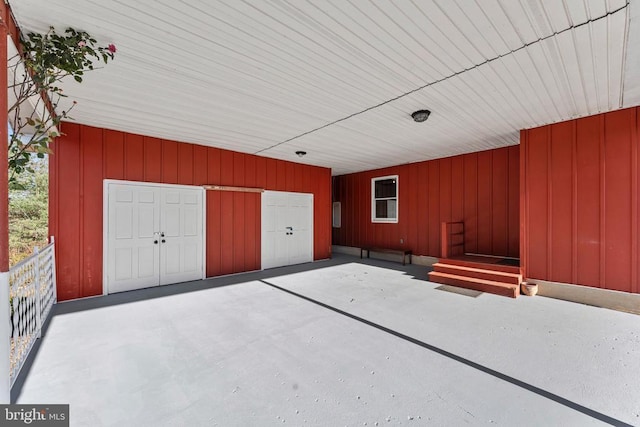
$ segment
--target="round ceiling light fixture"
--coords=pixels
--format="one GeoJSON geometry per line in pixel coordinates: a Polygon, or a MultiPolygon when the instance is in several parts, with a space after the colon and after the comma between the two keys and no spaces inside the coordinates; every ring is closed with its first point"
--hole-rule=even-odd
{"type": "Polygon", "coordinates": [[[296,151],[295,154],[299,157],[301,158],[307,154],[306,151],[296,151]]]}
{"type": "Polygon", "coordinates": [[[429,110],[418,110],[411,114],[411,115],[415,122],[423,122],[427,120],[431,113],[429,110]]]}

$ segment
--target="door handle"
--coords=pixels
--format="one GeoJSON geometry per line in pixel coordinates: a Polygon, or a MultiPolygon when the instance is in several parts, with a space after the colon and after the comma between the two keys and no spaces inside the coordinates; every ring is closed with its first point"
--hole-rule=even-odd
{"type": "Polygon", "coordinates": [[[166,243],[166,240],[164,238],[160,241],[163,243],[166,243]]]}
{"type": "Polygon", "coordinates": [[[154,240],[154,244],[158,244],[158,240],[156,240],[158,239],[154,240]]]}

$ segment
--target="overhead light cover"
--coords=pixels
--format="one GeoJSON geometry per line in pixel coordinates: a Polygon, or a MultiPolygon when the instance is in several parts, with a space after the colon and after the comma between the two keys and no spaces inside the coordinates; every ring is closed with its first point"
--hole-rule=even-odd
{"type": "Polygon", "coordinates": [[[431,113],[429,110],[418,110],[411,114],[411,115],[415,122],[423,122],[427,120],[431,113]]]}

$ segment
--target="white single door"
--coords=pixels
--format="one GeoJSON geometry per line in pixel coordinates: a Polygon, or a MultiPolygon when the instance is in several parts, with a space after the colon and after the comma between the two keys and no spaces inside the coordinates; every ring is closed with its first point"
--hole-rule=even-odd
{"type": "Polygon", "coordinates": [[[155,184],[121,183],[107,182],[107,204],[105,238],[106,246],[105,275],[105,292],[112,293],[200,279],[203,277],[204,226],[203,221],[203,189],[194,187],[166,186],[155,184]]]}
{"type": "Polygon", "coordinates": [[[262,229],[261,248],[263,269],[313,261],[313,194],[266,191],[262,195],[262,206],[261,217],[262,229]]]}
{"type": "Polygon", "coordinates": [[[313,194],[290,194],[288,198],[289,204],[287,214],[289,225],[289,235],[287,235],[289,264],[297,264],[313,261],[313,194]]]}
{"type": "Polygon", "coordinates": [[[163,285],[201,279],[203,268],[203,193],[201,189],[173,189],[167,188],[162,191],[161,202],[160,237],[161,241],[160,260],[160,284],[163,285]]]}
{"type": "Polygon", "coordinates": [[[160,246],[155,233],[159,228],[160,222],[160,189],[156,187],[137,186],[124,184],[109,184],[108,189],[108,230],[106,238],[107,242],[107,267],[108,289],[109,293],[119,292],[159,285],[159,278],[160,246]]]}
{"type": "Polygon", "coordinates": [[[261,218],[262,227],[261,248],[262,268],[265,269],[288,264],[287,231],[287,218],[282,214],[287,211],[288,203],[287,194],[278,192],[264,192],[262,195],[262,205],[261,218]]]}

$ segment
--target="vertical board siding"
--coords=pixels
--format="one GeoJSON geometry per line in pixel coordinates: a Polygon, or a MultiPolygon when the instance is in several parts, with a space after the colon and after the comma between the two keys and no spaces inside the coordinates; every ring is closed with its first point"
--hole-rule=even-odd
{"type": "Polygon", "coordinates": [[[581,142],[576,146],[576,163],[577,197],[576,202],[577,266],[577,277],[576,282],[588,286],[599,287],[600,281],[600,208],[600,168],[593,166],[601,163],[599,123],[599,117],[590,117],[576,122],[576,139],[581,142]]]}
{"type": "Polygon", "coordinates": [[[440,257],[440,223],[446,221],[464,221],[466,251],[491,255],[519,257],[519,146],[505,148],[359,173],[334,177],[333,198],[342,204],[342,227],[333,229],[333,244],[358,247],[367,245],[405,247],[418,255],[440,257]],[[371,178],[398,174],[399,188],[399,222],[395,224],[371,223],[371,178]]]}
{"type": "Polygon", "coordinates": [[[94,220],[101,225],[103,221],[102,200],[102,191],[90,191],[94,188],[102,189],[103,163],[101,159],[103,131],[94,127],[81,129],[82,170],[81,219],[82,227],[80,241],[85,242],[81,249],[81,257],[79,264],[82,279],[80,292],[84,294],[98,294],[102,292],[102,227],[94,227],[94,220]],[[88,268],[82,268],[85,264],[88,268]]]}
{"type": "Polygon", "coordinates": [[[144,169],[139,166],[144,164],[144,138],[139,135],[126,134],[125,137],[124,147],[125,151],[124,155],[125,165],[125,179],[132,181],[144,181],[144,169]]]}
{"type": "Polygon", "coordinates": [[[178,183],[185,185],[193,185],[193,174],[194,166],[193,145],[189,144],[178,144],[178,183]]]}
{"type": "MultiPolygon", "coordinates": [[[[423,165],[428,169],[428,185],[427,189],[428,205],[428,214],[421,220],[426,220],[429,225],[429,250],[425,255],[439,256],[440,252],[440,245],[441,241],[440,236],[440,230],[441,228],[439,214],[440,192],[439,177],[440,179],[439,171],[440,161],[434,161],[423,165]]],[[[368,195],[369,199],[371,196],[370,191],[368,195]]]]}
{"type": "Polygon", "coordinates": [[[633,122],[629,109],[610,113],[605,115],[605,234],[606,244],[605,267],[606,272],[604,286],[608,289],[630,291],[631,277],[631,196],[631,129],[633,122]]]}
{"type": "MultiPolygon", "coordinates": [[[[507,197],[508,203],[519,203],[520,195],[520,180],[519,167],[520,163],[518,147],[510,147],[508,151],[508,192],[507,197]]],[[[508,225],[507,232],[508,244],[508,253],[519,253],[520,218],[519,209],[513,208],[509,205],[508,214],[508,225]]]]}
{"type": "Polygon", "coordinates": [[[162,183],[174,184],[178,184],[178,143],[167,140],[162,140],[162,183]]]}
{"type": "Polygon", "coordinates": [[[478,215],[477,211],[478,195],[478,171],[477,167],[478,155],[463,155],[464,163],[463,162],[464,173],[463,191],[464,195],[464,212],[468,212],[464,216],[465,238],[465,251],[469,253],[478,253],[478,215]]]}
{"type": "MultiPolygon", "coordinates": [[[[58,233],[54,235],[56,239],[56,272],[58,279],[64,276],[66,283],[64,287],[58,286],[58,299],[68,299],[70,295],[81,295],[82,289],[80,263],[81,250],[79,225],[81,212],[80,207],[80,180],[79,171],[81,158],[80,141],[80,128],[69,129],[65,127],[66,143],[62,145],[59,140],[55,143],[56,155],[56,160],[54,164],[57,168],[56,173],[58,180],[57,191],[63,191],[68,195],[67,200],[56,201],[55,205],[58,207],[57,222],[55,229],[58,233]],[[62,230],[67,237],[59,240],[59,234],[62,230]]],[[[54,194],[50,194],[50,200],[55,198],[54,194]]]]}
{"type": "Polygon", "coordinates": [[[638,108],[636,107],[523,131],[521,141],[521,161],[527,171],[520,178],[526,180],[523,204],[527,212],[523,215],[524,249],[527,255],[524,260],[526,277],[638,293],[638,148],[638,108]]]}
{"type": "Polygon", "coordinates": [[[572,244],[573,238],[572,213],[573,196],[572,192],[573,158],[572,149],[573,127],[571,122],[565,122],[551,128],[550,158],[551,162],[549,166],[549,181],[553,183],[550,189],[550,217],[551,237],[549,244],[553,255],[548,272],[560,282],[571,283],[572,279],[572,263],[564,260],[572,260],[572,244]]]}
{"type": "Polygon", "coordinates": [[[484,254],[493,254],[493,244],[492,240],[493,234],[493,203],[492,196],[493,184],[492,179],[493,157],[491,151],[478,152],[477,167],[477,171],[478,183],[477,187],[478,195],[476,212],[477,220],[477,253],[484,254]]]}
{"type": "MultiPolygon", "coordinates": [[[[429,243],[429,222],[423,220],[423,214],[417,216],[417,245],[416,253],[428,253],[429,243]]],[[[418,182],[425,188],[429,188],[428,179],[428,167],[417,167],[418,171],[418,182]]],[[[429,198],[424,196],[416,194],[418,202],[417,208],[418,212],[424,213],[429,211],[429,198]]]]}
{"type": "MultiPolygon", "coordinates": [[[[144,181],[151,182],[162,182],[162,161],[161,140],[149,137],[144,137],[144,162],[143,166],[144,174],[144,181]]],[[[136,167],[140,168],[140,164],[136,167]]]]}
{"type": "Polygon", "coordinates": [[[528,244],[525,261],[528,277],[548,277],[547,265],[548,229],[547,225],[548,213],[548,177],[547,162],[548,134],[547,129],[534,129],[528,133],[528,144],[521,147],[521,154],[525,147],[527,151],[526,176],[527,213],[528,221],[525,225],[525,232],[527,236],[528,244]]]}
{"type": "Polygon", "coordinates": [[[508,221],[509,211],[508,207],[509,169],[509,150],[496,150],[492,152],[493,156],[492,163],[493,167],[492,180],[492,208],[491,212],[492,216],[492,235],[491,239],[492,243],[492,253],[503,254],[508,253],[508,221]]]}
{"type": "MultiPolygon", "coordinates": [[[[314,194],[314,259],[324,259],[331,256],[331,174],[329,169],[264,158],[215,148],[182,143],[70,123],[63,123],[64,135],[54,142],[50,165],[50,181],[49,224],[50,234],[56,237],[58,285],[58,299],[65,300],[102,294],[103,255],[103,179],[110,179],[191,185],[213,184],[255,187],[278,191],[294,191],[314,194]]],[[[242,193],[206,191],[206,273],[207,277],[260,269],[261,257],[260,193],[242,193]]]]}

